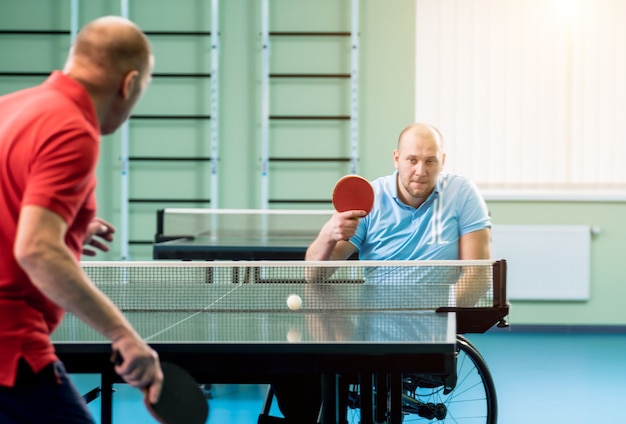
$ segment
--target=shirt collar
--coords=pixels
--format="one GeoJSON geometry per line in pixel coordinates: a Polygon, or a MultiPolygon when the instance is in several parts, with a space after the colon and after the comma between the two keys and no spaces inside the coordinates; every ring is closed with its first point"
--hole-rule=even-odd
{"type": "Polygon", "coordinates": [[[99,125],[94,105],[85,87],[75,80],[59,71],[54,71],[43,84],[61,92],[73,101],[81,112],[86,120],[99,132],[99,125]]]}

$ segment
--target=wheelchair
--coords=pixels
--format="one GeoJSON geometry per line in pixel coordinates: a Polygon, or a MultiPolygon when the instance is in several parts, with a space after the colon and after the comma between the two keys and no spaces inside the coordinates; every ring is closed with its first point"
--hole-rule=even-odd
{"type": "MultiPolygon", "coordinates": [[[[456,352],[456,373],[447,377],[412,374],[403,375],[402,413],[404,423],[429,423],[497,424],[497,396],[494,382],[485,360],[468,339],[461,335],[457,335],[456,352]]],[[[360,421],[360,387],[357,382],[347,386],[346,424],[368,424],[360,421]]],[[[382,383],[375,389],[374,398],[379,402],[375,406],[376,423],[387,422],[389,407],[386,394],[380,394],[382,383]]],[[[270,416],[270,410],[274,395],[270,386],[266,396],[262,412],[259,417],[258,424],[283,424],[284,419],[270,416]]]]}
{"type": "MultiPolygon", "coordinates": [[[[456,373],[445,378],[438,378],[427,375],[407,374],[403,376],[402,414],[404,423],[452,423],[475,424],[495,424],[497,420],[497,399],[495,385],[486,362],[475,347],[463,335],[457,335],[456,354],[456,373]]],[[[350,385],[348,401],[347,422],[351,424],[365,424],[360,422],[359,385],[350,385]]],[[[377,422],[385,422],[387,411],[387,404],[376,408],[377,422]]]]}
{"type": "MultiPolygon", "coordinates": [[[[455,312],[457,324],[456,351],[455,355],[456,369],[451,375],[445,376],[424,375],[407,373],[402,376],[402,423],[440,424],[496,424],[498,414],[496,388],[487,363],[477,349],[464,335],[470,333],[484,333],[492,327],[508,327],[507,317],[509,310],[506,294],[506,260],[500,260],[494,265],[493,298],[491,305],[484,307],[437,307],[436,312],[455,312]]],[[[360,404],[361,396],[359,384],[351,383],[356,379],[348,379],[347,395],[346,410],[346,424],[373,424],[360,421],[360,404]]],[[[374,424],[385,423],[389,421],[390,404],[388,399],[385,379],[376,383],[374,390],[374,424]]],[[[259,417],[258,424],[271,424],[283,422],[280,418],[271,417],[269,413],[273,397],[273,390],[269,387],[262,412],[259,417]]]]}

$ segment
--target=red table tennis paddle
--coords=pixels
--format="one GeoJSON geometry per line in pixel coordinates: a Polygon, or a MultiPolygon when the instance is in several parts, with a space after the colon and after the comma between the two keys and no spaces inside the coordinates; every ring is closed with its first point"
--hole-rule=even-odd
{"type": "MultiPolygon", "coordinates": [[[[150,403],[147,397],[147,389],[144,389],[144,403],[147,409],[154,418],[161,424],[204,424],[207,420],[209,412],[209,406],[202,392],[194,378],[185,370],[176,364],[162,361],[161,366],[164,378],[161,393],[158,401],[154,404],[150,403]]],[[[120,364],[122,359],[119,353],[114,353],[112,362],[120,364]]]]}
{"type": "Polygon", "coordinates": [[[364,178],[357,175],[348,175],[341,178],[336,184],[333,191],[332,202],[336,211],[341,212],[352,210],[365,210],[368,214],[371,210],[374,202],[374,191],[370,183],[364,178]]]}

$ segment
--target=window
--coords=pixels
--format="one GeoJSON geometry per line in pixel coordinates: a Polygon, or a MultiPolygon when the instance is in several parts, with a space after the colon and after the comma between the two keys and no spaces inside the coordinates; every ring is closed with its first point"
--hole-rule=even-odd
{"type": "Polygon", "coordinates": [[[433,123],[440,128],[446,141],[446,169],[472,178],[482,190],[502,190],[510,192],[539,189],[556,193],[568,190],[626,192],[626,77],[626,1],[620,0],[417,0],[416,35],[416,120],[433,123]]]}

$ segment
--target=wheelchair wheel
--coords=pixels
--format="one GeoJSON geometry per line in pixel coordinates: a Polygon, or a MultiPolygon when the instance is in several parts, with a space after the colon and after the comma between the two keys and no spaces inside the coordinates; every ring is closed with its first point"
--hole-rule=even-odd
{"type": "Polygon", "coordinates": [[[447,381],[444,385],[426,384],[415,382],[405,380],[405,393],[403,397],[403,404],[404,422],[443,423],[482,424],[495,424],[497,420],[497,400],[494,382],[484,359],[473,345],[465,337],[458,335],[457,340],[457,367],[456,381],[447,381]]]}
{"type": "MultiPolygon", "coordinates": [[[[497,420],[497,401],[495,387],[492,377],[485,361],[478,351],[465,337],[457,335],[456,356],[456,375],[449,378],[445,381],[439,381],[428,376],[404,375],[403,414],[403,423],[424,423],[495,424],[497,420]]],[[[348,403],[348,422],[352,424],[361,424],[357,408],[359,399],[358,386],[353,385],[350,390],[351,399],[348,403]]]]}

